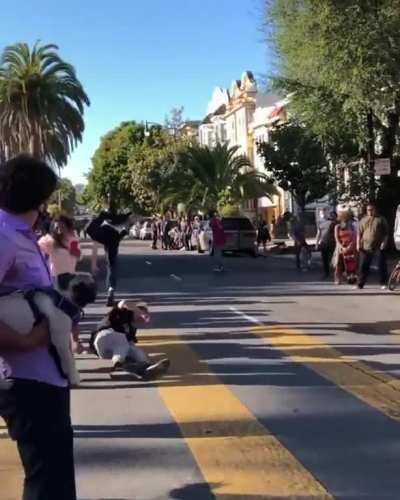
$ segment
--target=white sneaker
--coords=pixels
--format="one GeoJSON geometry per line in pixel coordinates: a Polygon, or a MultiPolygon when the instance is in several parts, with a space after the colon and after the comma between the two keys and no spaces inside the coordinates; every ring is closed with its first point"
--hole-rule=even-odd
{"type": "Polygon", "coordinates": [[[387,290],[388,287],[386,285],[382,285],[381,288],[381,290],[387,290]]]}

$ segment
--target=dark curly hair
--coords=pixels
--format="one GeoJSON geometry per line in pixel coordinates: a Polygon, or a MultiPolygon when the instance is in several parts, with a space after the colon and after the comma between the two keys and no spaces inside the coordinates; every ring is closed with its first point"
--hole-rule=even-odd
{"type": "Polygon", "coordinates": [[[57,189],[58,181],[58,177],[51,167],[44,162],[25,154],[17,156],[0,166],[0,207],[13,213],[20,214],[33,210],[37,210],[43,203],[47,201],[53,192],[57,189]]]}

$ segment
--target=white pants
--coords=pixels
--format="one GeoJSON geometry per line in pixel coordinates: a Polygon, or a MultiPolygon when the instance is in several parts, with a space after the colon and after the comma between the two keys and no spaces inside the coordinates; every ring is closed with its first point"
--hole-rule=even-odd
{"type": "Polygon", "coordinates": [[[116,331],[110,328],[110,329],[103,330],[98,333],[94,342],[95,349],[100,358],[105,359],[111,359],[114,364],[119,363],[123,363],[128,360],[140,363],[148,363],[149,359],[145,352],[141,349],[128,342],[125,334],[116,331]]]}

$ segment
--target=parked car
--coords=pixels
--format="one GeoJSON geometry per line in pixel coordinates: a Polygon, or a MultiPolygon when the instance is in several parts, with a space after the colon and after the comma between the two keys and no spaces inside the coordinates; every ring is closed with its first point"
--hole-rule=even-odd
{"type": "MultiPolygon", "coordinates": [[[[228,217],[220,219],[224,228],[226,237],[226,242],[223,249],[224,252],[240,252],[247,253],[253,256],[257,255],[256,246],[257,233],[256,229],[250,220],[246,217],[228,217]]],[[[212,251],[212,231],[207,221],[199,237],[201,249],[204,251],[212,251]]]]}
{"type": "Polygon", "coordinates": [[[152,235],[151,222],[149,221],[145,221],[142,226],[140,230],[139,237],[141,240],[152,239],[152,235]]]}

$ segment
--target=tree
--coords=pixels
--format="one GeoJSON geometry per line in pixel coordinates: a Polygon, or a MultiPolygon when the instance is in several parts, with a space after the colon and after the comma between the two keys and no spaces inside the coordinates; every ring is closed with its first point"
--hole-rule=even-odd
{"type": "Polygon", "coordinates": [[[90,105],[89,100],[71,65],[63,61],[58,54],[56,45],[41,45],[37,42],[31,49],[26,43],[19,43],[5,49],[2,55],[0,65],[0,154],[7,158],[23,151],[61,166],[66,164],[69,155],[77,143],[81,141],[84,128],[83,114],[85,105],[90,105]]]}
{"type": "Polygon", "coordinates": [[[319,199],[328,194],[332,186],[332,178],[329,172],[329,165],[321,145],[307,129],[295,122],[290,122],[277,128],[270,133],[270,143],[259,143],[258,148],[259,154],[264,157],[268,179],[284,190],[290,192],[294,198],[301,211],[304,212],[306,205],[319,199]]]}
{"type": "Polygon", "coordinates": [[[238,147],[230,147],[225,144],[217,144],[213,149],[207,146],[191,145],[179,155],[178,161],[182,169],[187,172],[185,191],[180,190],[175,193],[181,196],[181,200],[190,200],[193,204],[196,200],[202,208],[220,208],[245,200],[258,198],[264,196],[270,197],[276,193],[276,189],[268,180],[265,175],[255,171],[246,155],[237,155],[238,147]]]}
{"type": "Polygon", "coordinates": [[[182,126],[184,122],[183,115],[184,111],[184,107],[182,106],[180,107],[173,107],[165,118],[165,128],[172,131],[173,135],[176,135],[178,130],[182,126]]]}
{"type": "Polygon", "coordinates": [[[67,178],[63,178],[60,182],[59,188],[57,190],[52,196],[50,200],[50,205],[57,208],[59,212],[67,214],[73,216],[77,202],[76,193],[75,189],[71,181],[67,178]]]}
{"type": "Polygon", "coordinates": [[[173,137],[163,127],[152,127],[146,135],[144,125],[133,121],[123,123],[103,137],[100,145],[92,159],[93,166],[88,177],[88,183],[82,200],[96,210],[111,202],[117,210],[128,208],[140,214],[147,215],[163,208],[166,192],[173,178],[173,166],[176,162],[176,152],[187,142],[185,138],[173,137]]]}
{"type": "MultiPolygon", "coordinates": [[[[290,84],[283,87],[294,91],[294,108],[296,117],[300,118],[308,114],[311,119],[307,123],[325,144],[327,139],[335,136],[335,129],[344,129],[346,138],[357,144],[359,155],[365,159],[364,174],[369,178],[369,197],[375,198],[376,189],[373,165],[375,154],[392,158],[392,176],[395,180],[399,166],[398,151],[400,105],[400,0],[304,0],[300,1],[272,0],[267,2],[267,19],[270,37],[278,59],[279,75],[290,84]]],[[[337,142],[339,146],[342,138],[339,131],[337,142]]]]}
{"type": "Polygon", "coordinates": [[[124,122],[104,136],[92,159],[92,168],[89,173],[88,178],[88,182],[83,197],[84,202],[90,205],[93,209],[98,210],[105,206],[111,206],[117,210],[127,208],[133,210],[137,209],[135,201],[132,197],[128,181],[128,164],[131,152],[136,145],[143,143],[145,137],[143,124],[139,124],[133,121],[130,122],[124,122]]]}

